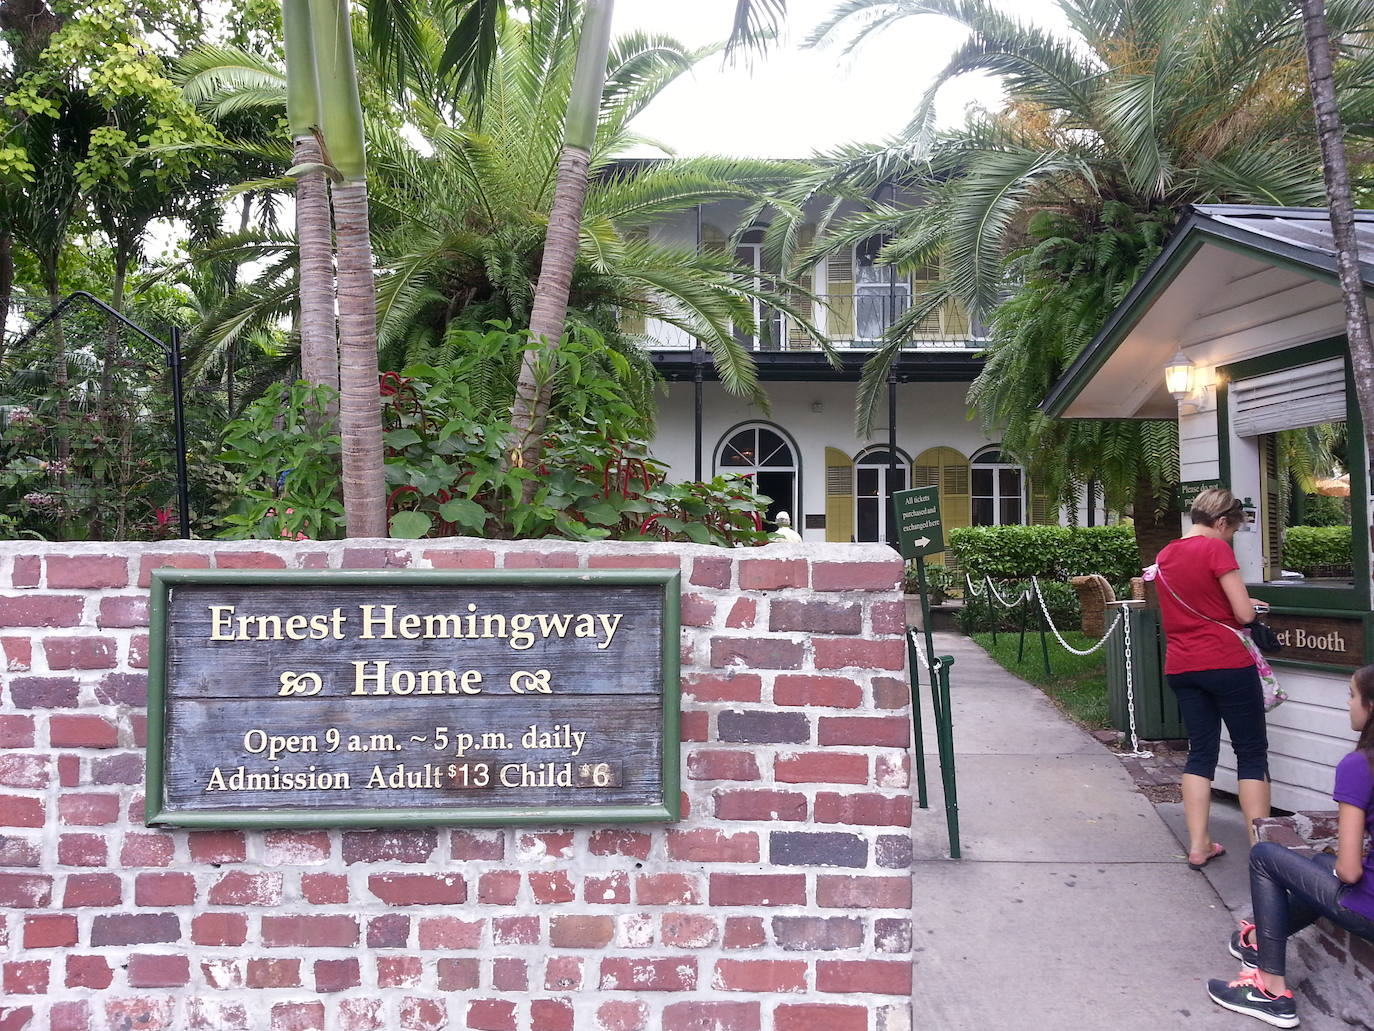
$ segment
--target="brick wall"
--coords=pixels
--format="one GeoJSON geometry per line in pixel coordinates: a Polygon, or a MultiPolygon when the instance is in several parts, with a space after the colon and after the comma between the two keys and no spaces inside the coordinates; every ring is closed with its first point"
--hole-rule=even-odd
{"type": "Polygon", "coordinates": [[[0,898],[4,963],[0,1029],[177,1029],[578,1031],[906,1031],[911,987],[909,728],[897,562],[885,547],[830,545],[723,551],[704,547],[454,542],[335,544],[4,545],[0,555],[0,898]],[[680,567],[683,575],[683,820],[677,825],[491,830],[168,832],[142,826],[149,571],[164,566],[232,568],[380,568],[680,567]]]}

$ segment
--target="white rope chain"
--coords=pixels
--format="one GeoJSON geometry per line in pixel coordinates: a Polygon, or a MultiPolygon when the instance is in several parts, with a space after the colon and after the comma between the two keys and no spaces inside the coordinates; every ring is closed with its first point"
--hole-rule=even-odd
{"type": "Polygon", "coordinates": [[[1141,749],[1137,730],[1133,683],[1132,640],[1130,629],[1130,621],[1126,620],[1123,626],[1123,642],[1129,729],[1132,751],[1124,754],[1139,758],[1152,758],[1154,753],[1141,749]]]}
{"type": "Polygon", "coordinates": [[[913,650],[924,668],[933,675],[941,669],[943,664],[941,658],[936,655],[933,667],[928,661],[923,651],[922,643],[918,636],[918,630],[910,627],[907,632],[913,646],[913,650]]]}
{"type": "Polygon", "coordinates": [[[1116,618],[1100,640],[1086,650],[1080,650],[1069,645],[1051,619],[1047,605],[1037,579],[1032,576],[1032,584],[1046,622],[1059,644],[1072,654],[1080,656],[1087,656],[1092,654],[1104,645],[1123,618],[1124,614],[1123,610],[1118,610],[1116,618]]]}

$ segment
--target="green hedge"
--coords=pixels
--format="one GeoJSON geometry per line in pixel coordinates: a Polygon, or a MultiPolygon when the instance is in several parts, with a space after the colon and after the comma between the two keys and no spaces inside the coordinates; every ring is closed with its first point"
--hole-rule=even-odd
{"type": "Polygon", "coordinates": [[[1043,580],[1067,581],[1070,576],[1100,573],[1114,584],[1125,583],[1141,573],[1133,526],[1083,527],[1033,526],[953,528],[948,533],[949,547],[959,565],[975,582],[985,576],[998,580],[1012,580],[1035,576],[1043,580]]]}
{"type": "MultiPolygon", "coordinates": [[[[997,630],[1010,632],[1020,630],[1024,611],[1023,605],[1008,609],[990,600],[985,591],[985,585],[975,580],[975,586],[981,592],[971,598],[966,592],[959,614],[960,629],[966,634],[991,631],[995,620],[997,630]]],[[[1062,632],[1080,630],[1081,614],[1075,590],[1067,582],[1041,579],[1039,583],[1052,621],[1062,632]]],[[[1001,597],[1009,601],[1020,596],[1023,590],[1032,587],[1029,580],[996,582],[997,589],[1001,597]]],[[[1029,612],[1025,617],[1027,628],[1037,630],[1041,625],[1043,618],[1038,600],[1032,594],[1029,612]]]]}
{"type": "Polygon", "coordinates": [[[1352,561],[1352,532],[1350,526],[1330,526],[1326,527],[1296,526],[1285,530],[1283,540],[1283,567],[1308,575],[1316,575],[1350,569],[1352,561]]]}

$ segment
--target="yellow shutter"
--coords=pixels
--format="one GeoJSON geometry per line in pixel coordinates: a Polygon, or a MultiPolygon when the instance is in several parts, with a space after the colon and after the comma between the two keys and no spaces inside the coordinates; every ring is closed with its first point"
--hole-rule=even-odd
{"type": "Polygon", "coordinates": [[[834,341],[852,341],[855,332],[854,311],[854,278],[852,249],[847,248],[829,255],[826,262],[827,272],[826,298],[829,308],[827,315],[827,336],[834,341]]]}
{"type": "MultiPolygon", "coordinates": [[[[949,529],[969,526],[971,522],[971,497],[969,461],[957,449],[942,446],[926,449],[912,462],[912,487],[938,485],[940,489],[941,521],[947,536],[949,529]]],[[[931,560],[932,564],[944,564],[944,556],[934,556],[931,560]]]]}
{"type": "Polygon", "coordinates": [[[1038,487],[1034,481],[1029,481],[1029,517],[1027,521],[1028,525],[1058,525],[1058,507],[1048,492],[1038,487]]]}
{"type": "Polygon", "coordinates": [[[825,452],[825,499],[826,541],[846,543],[853,541],[855,500],[854,493],[854,470],[852,458],[838,448],[826,447],[825,452]]]}
{"type": "MultiPolygon", "coordinates": [[[[794,320],[787,319],[787,350],[813,350],[817,345],[794,320]]],[[[808,321],[814,321],[814,304],[810,296],[800,293],[794,293],[791,299],[796,310],[808,321]]],[[[804,224],[799,233],[799,248],[803,251],[810,247],[815,238],[815,225],[804,224]]],[[[799,285],[808,292],[814,292],[814,267],[797,275],[799,285]]]]}

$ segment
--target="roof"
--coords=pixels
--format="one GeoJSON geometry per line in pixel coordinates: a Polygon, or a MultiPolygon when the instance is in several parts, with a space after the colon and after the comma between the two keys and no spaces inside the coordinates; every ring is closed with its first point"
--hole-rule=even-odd
{"type": "MultiPolygon", "coordinates": [[[[1192,205],[1162,251],[1096,335],[1049,392],[1040,409],[1055,418],[1098,418],[1103,416],[1069,409],[1098,374],[1137,330],[1166,292],[1185,293],[1174,284],[1186,268],[1201,276],[1208,274],[1207,261],[1193,262],[1206,246],[1210,258],[1220,251],[1235,256],[1249,268],[1258,264],[1285,269],[1292,277],[1338,286],[1335,246],[1327,209],[1236,205],[1192,205]]],[[[1367,289],[1374,288],[1374,251],[1374,210],[1357,210],[1355,216],[1357,244],[1361,254],[1361,278],[1367,289]]],[[[1177,414],[1164,415],[1161,406],[1162,375],[1153,377],[1161,382],[1147,406],[1144,394],[1135,411],[1125,411],[1116,418],[1172,418],[1177,414]]],[[[1208,310],[1206,296],[1189,296],[1195,322],[1218,314],[1219,304],[1208,310]]],[[[1141,332],[1153,342],[1160,335],[1157,326],[1141,332]]],[[[1182,334],[1169,346],[1176,351],[1184,342],[1182,334]]],[[[1177,332],[1189,313],[1183,315],[1172,328],[1177,332]]],[[[1231,284],[1218,279],[1218,289],[1231,284]]]]}

